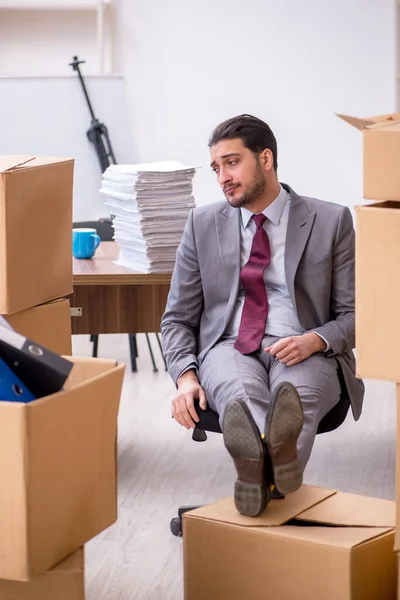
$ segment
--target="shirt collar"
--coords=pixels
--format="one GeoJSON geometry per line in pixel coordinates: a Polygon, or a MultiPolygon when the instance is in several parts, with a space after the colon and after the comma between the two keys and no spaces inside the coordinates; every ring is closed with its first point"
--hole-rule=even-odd
{"type": "MultiPolygon", "coordinates": [[[[288,198],[288,194],[286,190],[280,185],[280,191],[278,195],[275,199],[267,208],[262,211],[269,221],[270,221],[276,226],[279,222],[286,204],[288,198]]],[[[243,207],[241,207],[241,217],[243,226],[245,229],[248,225],[254,213],[243,207]]]]}

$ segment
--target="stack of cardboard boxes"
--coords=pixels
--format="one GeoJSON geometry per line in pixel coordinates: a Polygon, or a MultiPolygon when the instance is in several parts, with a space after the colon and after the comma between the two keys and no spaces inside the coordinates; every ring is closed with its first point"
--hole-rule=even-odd
{"type": "MultiPolygon", "coordinates": [[[[400,112],[363,119],[338,115],[346,121],[363,132],[364,182],[364,198],[376,201],[368,205],[356,207],[356,325],[357,373],[358,377],[392,381],[396,383],[397,397],[397,437],[400,438],[400,413],[399,409],[400,397],[400,313],[399,309],[400,289],[400,112]]],[[[400,554],[400,478],[398,474],[400,467],[400,441],[397,445],[396,473],[397,477],[397,508],[395,550],[400,554]]],[[[400,600],[400,585],[398,595],[400,600]]]]}
{"type": "Polygon", "coordinates": [[[71,251],[73,160],[16,156],[0,157],[0,314],[4,315],[15,330],[61,354],[71,354],[71,335],[69,301],[63,297],[72,294],[72,260],[71,251]]]}
{"type": "MultiPolygon", "coordinates": [[[[284,500],[273,500],[259,518],[241,517],[230,499],[187,513],[183,516],[185,600],[219,600],[224,597],[233,600],[269,598],[290,600],[396,600],[396,551],[400,553],[400,526],[396,533],[396,503],[317,488],[305,486],[284,500]]],[[[366,120],[344,117],[349,122],[364,130],[365,196],[383,202],[357,208],[356,289],[357,368],[359,377],[385,379],[397,382],[398,397],[400,401],[400,114],[366,120]]],[[[400,523],[400,502],[397,503],[397,523],[400,523]]]]}
{"type": "MultiPolygon", "coordinates": [[[[62,391],[27,404],[0,401],[0,599],[5,600],[84,600],[84,543],[115,522],[117,514],[116,495],[116,441],[117,419],[124,367],[111,360],[69,358],[75,364],[62,391]]],[[[73,161],[64,159],[9,156],[0,158],[0,311],[16,331],[60,354],[71,355],[71,332],[69,302],[65,297],[72,292],[72,207],[73,161]]]]}

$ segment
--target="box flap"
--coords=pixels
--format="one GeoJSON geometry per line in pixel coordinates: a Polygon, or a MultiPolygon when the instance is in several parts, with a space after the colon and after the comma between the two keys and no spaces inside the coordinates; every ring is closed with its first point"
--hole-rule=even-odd
{"type": "Polygon", "coordinates": [[[376,131],[380,132],[384,130],[384,131],[395,132],[399,130],[400,126],[400,115],[397,119],[393,118],[375,123],[365,128],[367,131],[371,132],[376,131]]]}
{"type": "Polygon", "coordinates": [[[379,528],[392,527],[394,528],[396,523],[396,506],[395,502],[339,492],[327,498],[296,516],[296,520],[341,526],[356,527],[375,527],[379,528]]]}
{"type": "Polygon", "coordinates": [[[367,205],[356,205],[355,208],[356,213],[361,211],[363,212],[366,210],[370,211],[375,209],[381,211],[383,210],[392,212],[392,216],[394,217],[397,210],[397,215],[399,214],[398,212],[400,209],[400,201],[383,201],[379,202],[373,202],[367,205]]]}
{"type": "Polygon", "coordinates": [[[75,159],[62,157],[55,157],[39,156],[39,157],[28,155],[0,155],[0,172],[10,172],[18,170],[22,168],[34,168],[58,163],[69,162],[73,162],[75,159]]]}
{"type": "Polygon", "coordinates": [[[64,386],[66,390],[70,389],[76,385],[93,378],[115,368],[120,365],[116,360],[108,359],[88,358],[65,356],[63,357],[75,364],[64,386]]]}
{"type": "Polygon", "coordinates": [[[309,543],[340,548],[351,549],[376,539],[384,535],[390,535],[394,538],[394,528],[362,527],[346,527],[318,526],[318,524],[309,526],[301,526],[300,520],[298,526],[290,524],[281,527],[263,528],[255,528],[263,532],[267,532],[269,536],[283,538],[288,541],[291,540],[297,540],[309,543]]]}
{"type": "Polygon", "coordinates": [[[346,115],[335,113],[335,115],[360,130],[374,123],[374,121],[370,119],[363,119],[346,115]]]}
{"type": "Polygon", "coordinates": [[[400,120],[400,113],[393,113],[382,115],[364,118],[360,118],[341,114],[335,113],[335,115],[360,130],[362,130],[366,128],[371,129],[379,128],[392,125],[394,123],[398,123],[400,120]]]}
{"type": "Polygon", "coordinates": [[[10,171],[31,161],[36,157],[28,155],[2,155],[0,158],[0,172],[5,172],[10,171]]]}
{"type": "Polygon", "coordinates": [[[42,156],[38,156],[33,158],[34,159],[28,163],[25,167],[34,168],[43,166],[52,165],[59,163],[63,163],[74,162],[74,159],[69,157],[62,157],[42,156]]]}
{"type": "Polygon", "coordinates": [[[218,521],[236,525],[251,527],[259,527],[280,526],[294,518],[308,509],[336,493],[334,490],[314,487],[303,485],[297,492],[290,494],[283,500],[275,500],[271,501],[266,510],[259,516],[255,518],[243,516],[237,511],[232,498],[227,499],[195,510],[184,514],[184,518],[192,517],[218,521]]]}

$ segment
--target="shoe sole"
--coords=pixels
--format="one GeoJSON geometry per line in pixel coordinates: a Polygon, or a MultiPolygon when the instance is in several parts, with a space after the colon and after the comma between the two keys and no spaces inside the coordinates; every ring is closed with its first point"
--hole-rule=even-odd
{"type": "Polygon", "coordinates": [[[301,487],[303,479],[303,469],[297,454],[297,441],[302,429],[304,421],[301,401],[296,389],[292,384],[285,382],[278,386],[273,395],[267,417],[266,428],[266,442],[271,461],[274,482],[277,489],[283,495],[294,492],[301,487]]]}
{"type": "Polygon", "coordinates": [[[234,500],[237,510],[243,515],[254,517],[260,514],[265,508],[270,499],[270,491],[266,484],[264,469],[264,449],[260,434],[246,405],[238,401],[232,401],[226,406],[223,422],[223,432],[224,444],[234,461],[238,476],[234,491],[234,500]]]}

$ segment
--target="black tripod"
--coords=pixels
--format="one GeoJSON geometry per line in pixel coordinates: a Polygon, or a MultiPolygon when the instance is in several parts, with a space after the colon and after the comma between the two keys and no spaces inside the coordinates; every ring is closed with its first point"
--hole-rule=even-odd
{"type": "MultiPolygon", "coordinates": [[[[77,56],[73,56],[73,62],[69,64],[77,73],[88,105],[91,117],[91,125],[87,132],[87,138],[93,145],[95,149],[102,173],[112,164],[116,164],[115,156],[111,144],[108,132],[107,127],[96,118],[88,94],[79,65],[85,63],[85,61],[79,61],[77,56]]],[[[136,359],[138,356],[136,334],[129,334],[129,340],[131,360],[131,367],[133,372],[137,372],[136,359]]],[[[90,339],[93,344],[93,349],[92,356],[97,358],[99,335],[95,334],[90,336],[90,339]]],[[[155,361],[150,340],[148,333],[146,333],[146,338],[152,362],[154,372],[158,371],[155,361]]],[[[161,351],[161,343],[157,332],[156,335],[157,341],[161,351]]],[[[112,223],[111,218],[105,220],[110,226],[112,223]]],[[[164,363],[166,368],[165,358],[164,363]]]]}
{"type": "Polygon", "coordinates": [[[85,63],[85,61],[79,61],[77,56],[73,56],[73,62],[69,64],[77,73],[88,105],[91,117],[91,125],[87,132],[88,139],[93,145],[95,149],[102,173],[105,171],[110,164],[116,164],[115,156],[113,151],[108,133],[107,127],[96,118],[92,107],[84,81],[80,69],[79,65],[85,63]]]}

